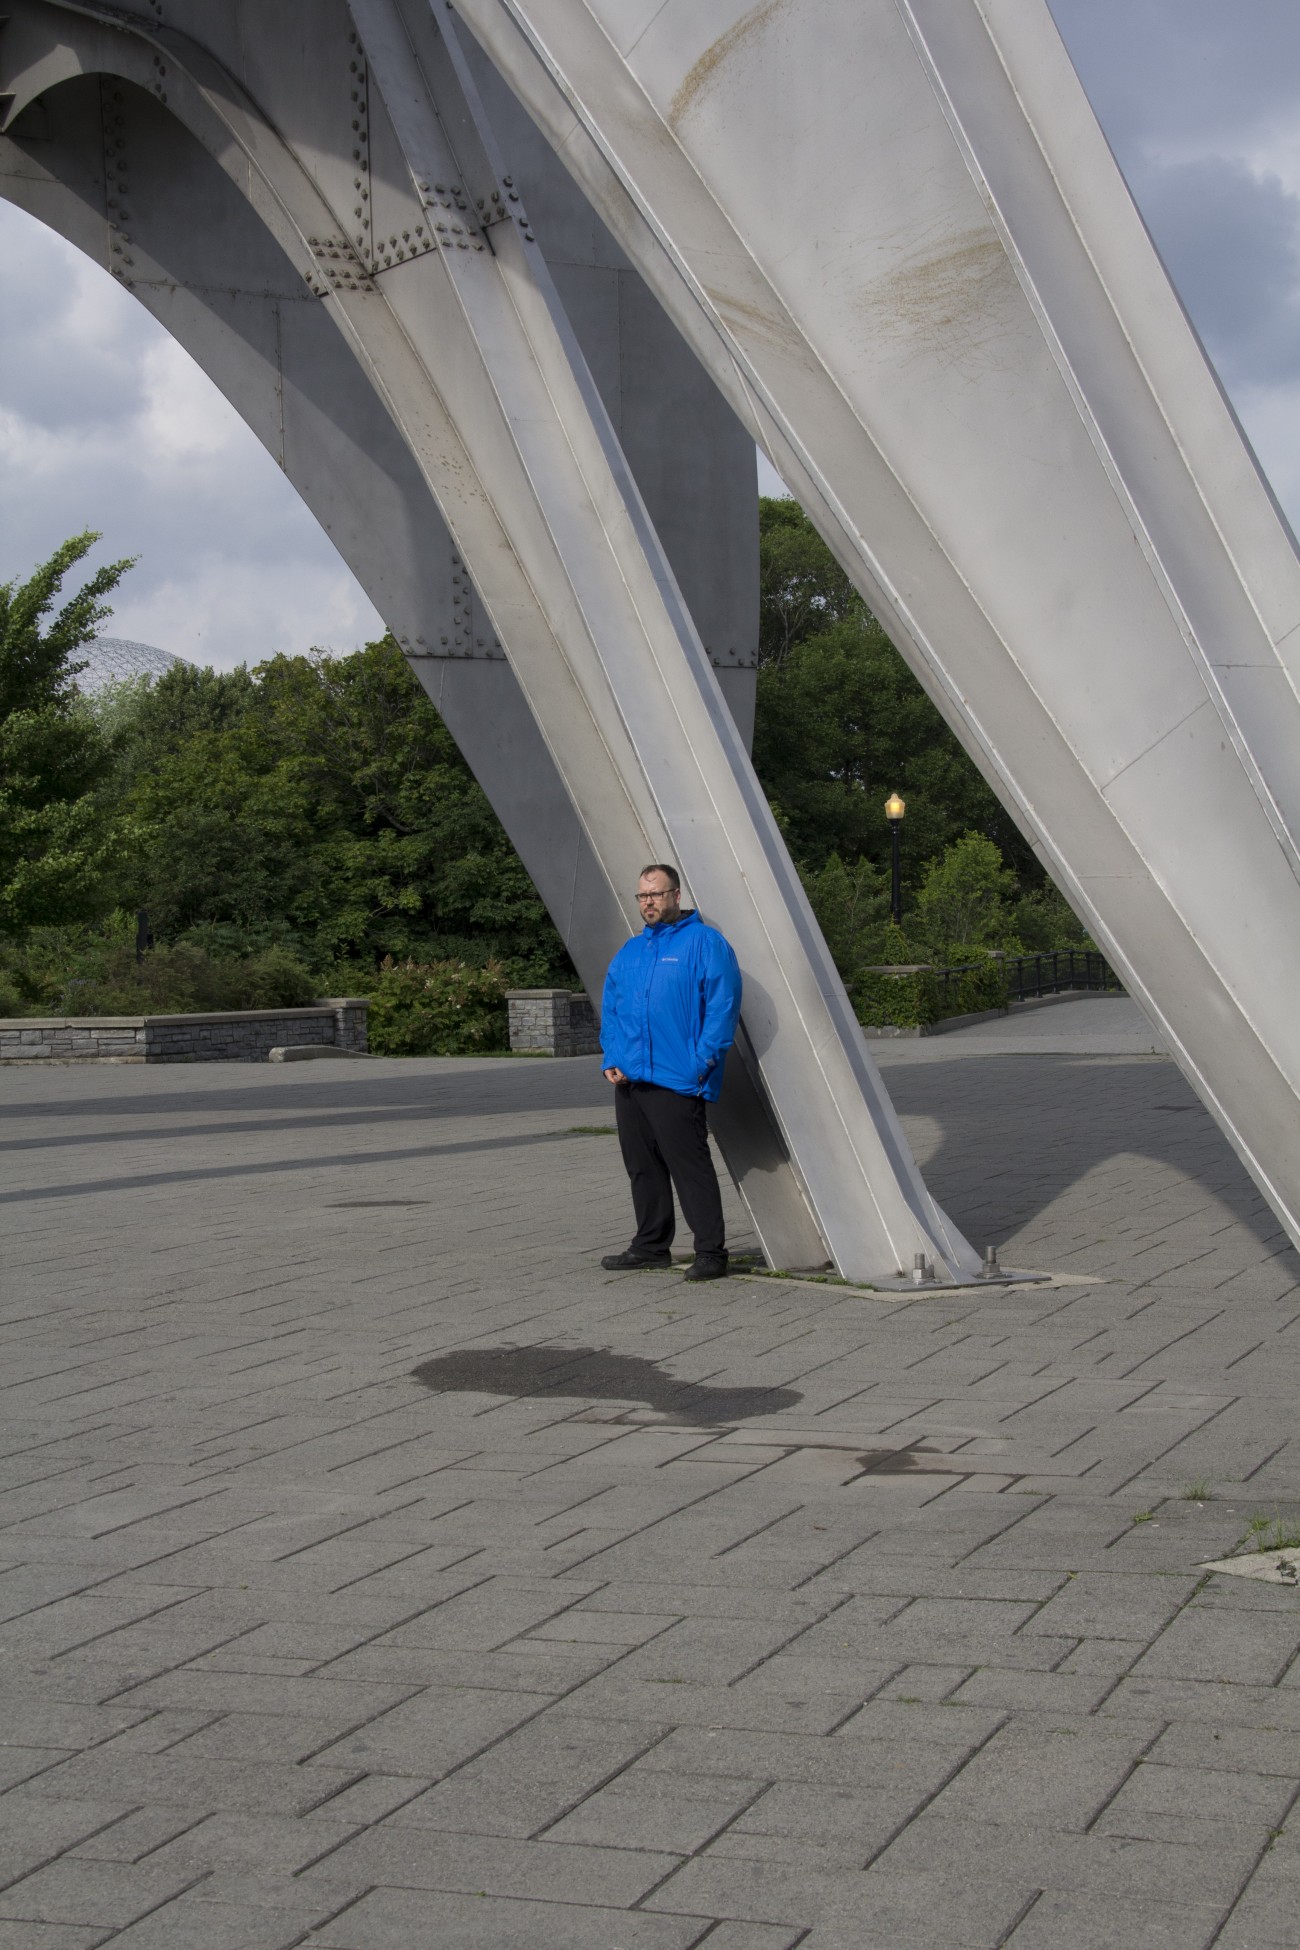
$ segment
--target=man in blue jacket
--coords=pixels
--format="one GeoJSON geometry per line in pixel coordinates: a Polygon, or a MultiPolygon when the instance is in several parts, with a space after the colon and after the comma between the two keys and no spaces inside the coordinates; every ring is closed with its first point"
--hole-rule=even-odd
{"type": "Polygon", "coordinates": [[[692,1281],[723,1277],[729,1268],[720,1190],[707,1139],[706,1105],[719,1097],[726,1052],[733,1041],[741,1001],[741,978],[734,953],[722,935],[680,904],[680,878],[673,867],[656,863],[642,870],[637,898],[644,925],[614,956],[604,988],[601,1026],[604,1076],[615,1085],[616,1118],[623,1160],[629,1176],[637,1228],[629,1249],[601,1260],[608,1271],[670,1266],[675,1224],[673,1187],[694,1237],[695,1257],[685,1276],[692,1281]]]}

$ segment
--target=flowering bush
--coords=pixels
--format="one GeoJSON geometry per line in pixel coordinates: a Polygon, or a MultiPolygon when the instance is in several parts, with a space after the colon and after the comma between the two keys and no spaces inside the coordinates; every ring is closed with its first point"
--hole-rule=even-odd
{"type": "Polygon", "coordinates": [[[505,971],[496,961],[477,968],[457,961],[397,962],[386,956],[370,991],[369,1048],[376,1054],[393,1056],[478,1054],[508,1049],[508,1018],[505,971]]]}

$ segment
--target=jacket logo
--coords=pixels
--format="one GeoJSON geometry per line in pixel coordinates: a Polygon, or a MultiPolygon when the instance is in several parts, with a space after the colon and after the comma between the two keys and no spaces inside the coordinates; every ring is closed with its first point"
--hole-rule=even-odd
{"type": "Polygon", "coordinates": [[[659,959],[664,963],[670,962],[677,963],[680,958],[664,956],[659,959]]]}

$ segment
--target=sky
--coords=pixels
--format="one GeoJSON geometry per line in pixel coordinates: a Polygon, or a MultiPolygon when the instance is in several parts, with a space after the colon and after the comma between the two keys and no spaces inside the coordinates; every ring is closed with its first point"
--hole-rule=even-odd
{"type": "MultiPolygon", "coordinates": [[[[0,551],[0,581],[23,576],[73,531],[104,531],[91,562],[136,555],[105,630],[223,668],[317,645],[348,652],[383,628],[369,602],[278,468],[201,372],[125,290],[54,234],[0,201],[0,551]]],[[[1295,0],[1050,0],[1052,12],[1143,215],[1287,515],[1300,529],[1300,7],[1295,0]]],[[[763,492],[783,491],[769,465],[758,458],[763,492]]]]}

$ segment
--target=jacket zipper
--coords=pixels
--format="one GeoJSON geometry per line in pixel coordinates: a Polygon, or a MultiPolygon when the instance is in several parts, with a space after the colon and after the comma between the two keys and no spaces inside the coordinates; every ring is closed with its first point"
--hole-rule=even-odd
{"type": "Polygon", "coordinates": [[[653,1040],[651,1030],[650,983],[657,968],[659,947],[658,934],[654,933],[651,937],[653,951],[651,972],[646,982],[644,994],[644,1029],[647,1053],[647,1065],[653,1078],[654,1059],[653,1054],[653,1040]]]}

